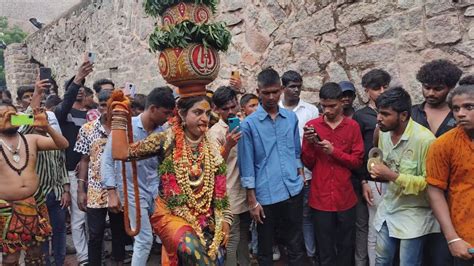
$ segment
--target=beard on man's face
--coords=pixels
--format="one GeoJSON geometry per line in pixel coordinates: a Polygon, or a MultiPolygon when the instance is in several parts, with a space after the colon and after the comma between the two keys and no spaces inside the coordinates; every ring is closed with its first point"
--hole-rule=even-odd
{"type": "Polygon", "coordinates": [[[7,128],[9,129],[5,129],[1,131],[0,132],[1,133],[5,135],[10,136],[15,135],[17,132],[18,128],[7,128]]]}

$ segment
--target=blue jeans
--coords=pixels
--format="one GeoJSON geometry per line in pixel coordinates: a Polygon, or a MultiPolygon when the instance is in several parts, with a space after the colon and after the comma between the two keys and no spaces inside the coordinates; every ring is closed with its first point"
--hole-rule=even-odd
{"type": "Polygon", "coordinates": [[[303,230],[304,240],[306,251],[308,257],[314,257],[315,255],[316,250],[315,243],[315,236],[312,219],[311,210],[311,209],[308,204],[308,200],[310,188],[310,181],[308,181],[308,185],[303,186],[303,230]]]}
{"type": "MultiPolygon", "coordinates": [[[[152,229],[150,221],[150,216],[153,212],[154,205],[150,205],[153,203],[153,199],[148,202],[141,198],[140,204],[141,210],[141,229],[139,234],[134,237],[133,253],[131,266],[141,266],[146,265],[153,243],[153,236],[152,229]]],[[[135,217],[136,211],[135,204],[129,204],[129,214],[130,224],[132,228],[135,228],[135,217]]],[[[129,194],[129,199],[130,203],[134,202],[133,198],[132,200],[133,195],[129,194]]]]}
{"type": "MultiPolygon", "coordinates": [[[[66,213],[67,209],[61,208],[60,201],[56,201],[56,197],[54,192],[50,192],[46,198],[46,203],[49,214],[49,217],[52,228],[52,243],[53,251],[54,255],[55,265],[64,265],[64,262],[66,254],[66,213]]],[[[48,253],[49,249],[49,242],[46,242],[43,247],[44,252],[48,253]]],[[[51,265],[48,259],[46,265],[51,265]]]]}
{"type": "Polygon", "coordinates": [[[386,223],[384,223],[381,229],[378,233],[377,237],[376,252],[376,257],[375,266],[391,266],[393,262],[397,248],[397,244],[400,243],[400,252],[399,257],[401,266],[409,265],[412,266],[417,266],[421,265],[423,256],[423,248],[426,236],[422,236],[417,238],[409,239],[400,239],[394,238],[389,236],[389,232],[386,223]]]}

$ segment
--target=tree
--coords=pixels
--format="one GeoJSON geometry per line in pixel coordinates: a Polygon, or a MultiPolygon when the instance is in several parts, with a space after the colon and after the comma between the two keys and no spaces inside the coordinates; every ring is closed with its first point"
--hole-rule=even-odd
{"type": "MultiPolygon", "coordinates": [[[[9,27],[7,17],[0,17],[0,44],[5,44],[7,45],[13,43],[19,43],[23,41],[26,37],[27,33],[22,30],[17,26],[9,27]]],[[[4,67],[4,49],[0,48],[0,87],[6,86],[5,72],[4,67]]]]}

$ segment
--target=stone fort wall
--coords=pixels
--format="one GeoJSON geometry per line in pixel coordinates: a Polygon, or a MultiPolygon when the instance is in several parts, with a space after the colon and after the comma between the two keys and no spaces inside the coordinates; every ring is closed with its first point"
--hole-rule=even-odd
{"type": "MultiPolygon", "coordinates": [[[[420,85],[415,78],[416,73],[421,65],[434,59],[444,58],[452,61],[467,72],[474,73],[474,0],[322,0],[221,0],[215,20],[226,22],[233,35],[232,45],[227,53],[221,53],[222,66],[217,80],[209,86],[214,89],[221,84],[226,84],[232,70],[240,70],[244,86],[249,91],[255,90],[255,76],[263,67],[272,66],[281,73],[287,70],[297,70],[304,75],[304,90],[301,96],[310,102],[318,101],[317,91],[325,81],[352,80],[358,89],[359,100],[365,100],[360,84],[361,76],[370,69],[377,67],[386,69],[393,77],[393,84],[400,84],[409,90],[416,101],[421,99],[420,85]]],[[[19,85],[33,83],[35,65],[28,62],[30,58],[52,68],[59,85],[74,74],[84,51],[95,51],[98,55],[95,70],[87,81],[87,85],[100,78],[112,78],[119,86],[128,81],[137,84],[139,92],[146,93],[154,87],[166,84],[158,72],[156,56],[148,51],[147,38],[159,20],[149,17],[144,13],[141,0],[84,0],[82,4],[41,30],[31,34],[23,45],[11,45],[6,52],[8,86],[12,91],[19,85]]]]}

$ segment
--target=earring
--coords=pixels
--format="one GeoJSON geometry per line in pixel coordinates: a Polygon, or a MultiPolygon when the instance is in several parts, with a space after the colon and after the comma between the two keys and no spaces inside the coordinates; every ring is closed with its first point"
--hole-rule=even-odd
{"type": "Polygon", "coordinates": [[[184,129],[186,125],[186,123],[187,122],[183,121],[182,120],[181,125],[184,129]]]}

